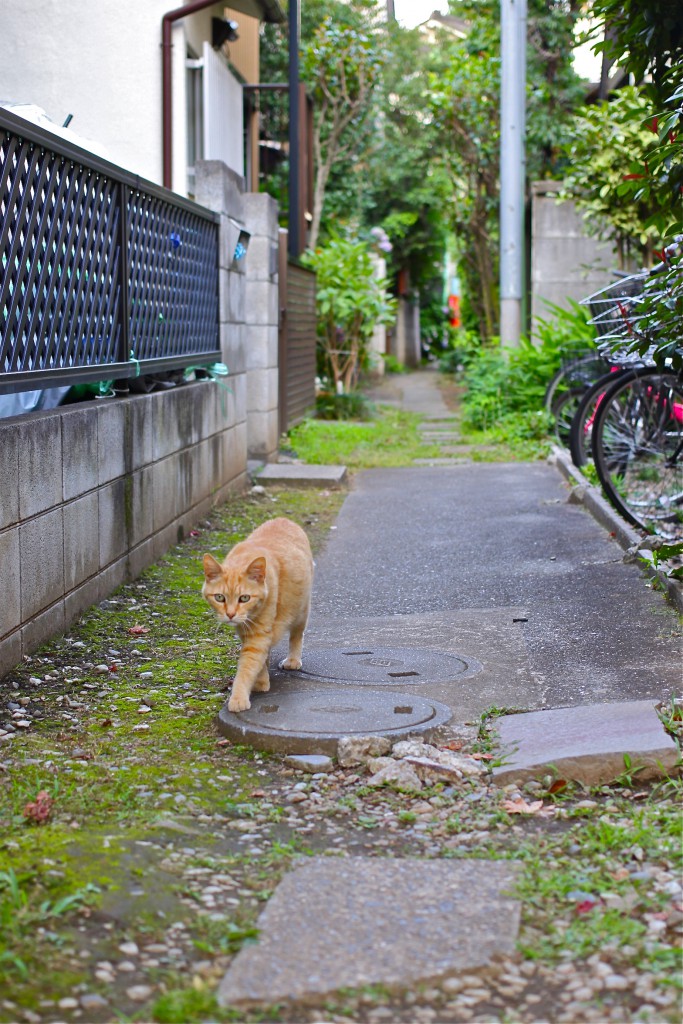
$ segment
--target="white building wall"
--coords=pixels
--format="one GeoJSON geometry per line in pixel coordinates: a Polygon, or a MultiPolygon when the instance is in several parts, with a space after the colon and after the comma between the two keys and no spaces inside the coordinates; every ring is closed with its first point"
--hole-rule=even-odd
{"type": "Polygon", "coordinates": [[[206,160],[221,160],[230,168],[240,175],[244,177],[243,134],[243,112],[242,87],[229,70],[223,58],[214,52],[209,43],[205,41],[203,49],[204,135],[204,156],[206,160]]]}
{"type": "MultiPolygon", "coordinates": [[[[175,5],[165,0],[0,0],[0,38],[3,44],[0,65],[0,101],[38,104],[60,125],[69,113],[73,114],[72,129],[79,135],[101,142],[112,161],[159,184],[162,178],[161,104],[162,92],[161,19],[175,5]]],[[[201,42],[209,35],[211,15],[222,16],[224,5],[220,4],[173,26],[174,189],[186,193],[185,76],[186,38],[194,39],[194,49],[201,54],[201,42]]]]}

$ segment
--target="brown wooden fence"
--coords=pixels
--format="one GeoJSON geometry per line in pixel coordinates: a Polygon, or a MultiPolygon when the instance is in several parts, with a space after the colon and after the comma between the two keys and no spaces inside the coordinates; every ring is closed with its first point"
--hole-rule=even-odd
{"type": "Polygon", "coordinates": [[[280,293],[279,365],[279,386],[280,432],[284,433],[303,419],[307,412],[311,411],[315,404],[316,348],[316,274],[287,256],[287,234],[284,230],[280,235],[279,289],[280,293]]]}

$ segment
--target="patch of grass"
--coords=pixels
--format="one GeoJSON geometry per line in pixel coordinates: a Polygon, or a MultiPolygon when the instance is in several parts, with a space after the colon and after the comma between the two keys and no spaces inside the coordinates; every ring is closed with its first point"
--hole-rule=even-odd
{"type": "Polygon", "coordinates": [[[438,446],[424,442],[418,429],[420,419],[418,415],[401,411],[387,406],[381,406],[375,419],[367,423],[360,423],[347,421],[337,422],[308,419],[291,431],[288,442],[300,458],[311,464],[342,464],[354,469],[381,467],[410,466],[415,458],[435,458],[441,453],[438,446]]]}
{"type": "Polygon", "coordinates": [[[192,988],[174,989],[167,992],[157,999],[152,1009],[152,1020],[160,1024],[185,1024],[189,1021],[213,1020],[218,1021],[228,1021],[238,1019],[231,1013],[224,1013],[218,1005],[214,992],[205,988],[192,988]]]}
{"type": "MultiPolygon", "coordinates": [[[[188,911],[181,901],[183,886],[157,865],[161,857],[159,823],[170,819],[180,832],[171,836],[208,850],[223,845],[223,860],[214,860],[219,871],[228,860],[257,899],[269,891],[292,857],[294,847],[271,852],[264,865],[229,851],[233,838],[196,825],[203,818],[250,819],[256,811],[252,792],[263,785],[270,756],[242,746],[220,746],[214,724],[215,714],[225,698],[224,688],[236,665],[238,643],[230,629],[220,629],[201,595],[203,553],[209,549],[220,556],[265,520],[282,514],[300,523],[309,535],[314,552],[321,549],[345,495],[340,493],[280,490],[258,497],[237,497],[216,511],[188,537],[142,575],[87,612],[66,637],[56,637],[0,681],[0,704],[26,696],[31,729],[4,747],[0,791],[0,968],[4,997],[32,1010],[45,998],[58,999],[89,979],[90,966],[77,958],[79,929],[95,912],[103,918],[126,905],[126,933],[163,937],[164,920],[184,920],[188,911]],[[22,812],[43,789],[53,801],[48,819],[39,825],[29,822],[22,812]],[[144,894],[131,902],[129,890],[140,887],[144,894]]],[[[182,989],[182,994],[162,1002],[159,1019],[233,1019],[228,1012],[216,1018],[211,997],[182,989]]],[[[254,933],[256,908],[251,919],[234,915],[224,925],[216,956],[230,955],[254,933]]],[[[118,924],[99,938],[106,945],[124,927],[118,924]]],[[[214,942],[196,922],[196,941],[214,942]]]]}

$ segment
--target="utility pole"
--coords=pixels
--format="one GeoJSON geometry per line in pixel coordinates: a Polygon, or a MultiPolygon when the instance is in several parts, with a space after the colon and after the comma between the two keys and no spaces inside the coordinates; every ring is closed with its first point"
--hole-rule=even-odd
{"type": "Polygon", "coordinates": [[[525,189],[525,124],[527,0],[501,0],[501,117],[500,140],[500,331],[502,344],[514,347],[519,345],[522,328],[522,304],[525,250],[524,239],[525,189]]]}
{"type": "Polygon", "coordinates": [[[299,85],[300,13],[299,0],[289,0],[289,170],[288,193],[289,210],[288,221],[288,252],[291,257],[296,258],[300,257],[302,246],[300,218],[301,210],[300,154],[300,108],[299,85]]]}

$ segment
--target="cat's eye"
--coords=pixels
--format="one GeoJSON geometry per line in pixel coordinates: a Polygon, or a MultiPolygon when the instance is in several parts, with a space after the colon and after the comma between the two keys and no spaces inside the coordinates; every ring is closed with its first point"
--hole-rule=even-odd
{"type": "Polygon", "coordinates": [[[249,602],[250,598],[250,595],[244,594],[238,598],[239,603],[245,603],[249,602]]]}
{"type": "Polygon", "coordinates": [[[214,594],[216,595],[212,595],[213,599],[218,603],[225,603],[225,596],[221,594],[214,594]]]}

